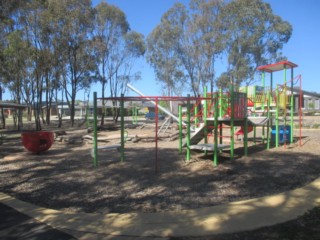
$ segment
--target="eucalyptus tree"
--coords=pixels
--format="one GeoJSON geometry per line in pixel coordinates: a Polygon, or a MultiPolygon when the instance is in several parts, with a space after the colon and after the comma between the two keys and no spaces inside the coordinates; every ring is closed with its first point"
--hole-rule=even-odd
{"type": "MultiPolygon", "coordinates": [[[[17,36],[17,33],[15,33],[16,36],[11,35],[16,29],[16,22],[18,17],[19,9],[23,7],[26,1],[20,0],[13,0],[9,1],[1,1],[0,4],[0,100],[2,100],[2,94],[6,89],[10,91],[9,86],[13,86],[12,80],[14,79],[11,74],[16,74],[10,70],[11,66],[8,66],[9,63],[14,61],[12,55],[14,51],[14,45],[13,47],[15,37],[18,42],[19,37],[21,41],[21,36],[17,36]],[[11,40],[11,49],[8,51],[9,43],[9,37],[11,40]],[[6,53],[10,55],[10,59],[7,59],[6,53]]],[[[5,118],[3,108],[1,108],[0,111],[2,126],[5,129],[5,118]]],[[[20,100],[12,99],[16,102],[20,100]]],[[[15,97],[17,94],[14,94],[15,97]]],[[[20,125],[17,126],[20,127],[20,125]]]]}
{"type": "Polygon", "coordinates": [[[61,56],[61,73],[62,71],[61,83],[65,92],[65,96],[69,106],[70,111],[71,125],[74,126],[75,108],[75,102],[77,94],[80,90],[85,89],[90,87],[91,74],[95,69],[93,52],[92,49],[92,42],[90,38],[92,31],[93,10],[91,6],[91,0],[48,0],[48,9],[50,13],[50,25],[52,33],[54,37],[53,43],[55,47],[59,52],[61,56]]]}
{"type": "MultiPolygon", "coordinates": [[[[42,106],[43,94],[48,97],[48,88],[46,88],[45,83],[49,85],[49,80],[45,81],[47,75],[46,73],[49,68],[50,70],[50,65],[48,65],[50,57],[48,55],[49,50],[46,45],[47,32],[42,30],[46,27],[42,23],[44,17],[43,15],[47,7],[47,2],[40,0],[34,0],[26,3],[24,8],[21,12],[20,19],[19,23],[24,32],[25,38],[29,45],[30,51],[31,53],[27,60],[29,60],[28,72],[29,76],[28,76],[31,87],[30,89],[24,87],[25,92],[23,92],[25,102],[30,106],[32,106],[35,120],[36,130],[41,130],[41,124],[40,117],[42,114],[42,106]]],[[[48,102],[49,98],[46,98],[46,102],[48,102]]]]}
{"type": "MultiPolygon", "coordinates": [[[[102,98],[105,98],[106,91],[108,80],[110,80],[115,73],[114,69],[110,69],[110,65],[114,64],[112,53],[114,46],[116,46],[119,39],[124,37],[129,30],[129,24],[123,11],[117,7],[109,4],[105,2],[100,2],[95,8],[94,26],[93,39],[93,46],[96,58],[97,67],[96,72],[96,76],[97,80],[101,83],[102,89],[102,98]]],[[[105,110],[104,106],[102,112],[101,125],[104,125],[105,110]]],[[[103,100],[103,107],[105,103],[103,100]]]]}
{"type": "Polygon", "coordinates": [[[224,5],[221,0],[191,0],[190,3],[190,8],[192,12],[190,25],[190,32],[194,39],[197,59],[196,63],[198,71],[198,77],[201,82],[205,84],[210,83],[210,89],[212,93],[215,85],[215,63],[216,59],[220,56],[223,51],[225,47],[225,41],[221,35],[221,26],[219,21],[217,21],[224,5]]]}
{"type": "Polygon", "coordinates": [[[222,34],[226,42],[226,46],[225,50],[228,67],[224,76],[224,80],[226,75],[238,86],[245,80],[249,84],[254,78],[255,72],[257,66],[281,59],[282,57],[280,51],[285,43],[290,39],[292,32],[292,27],[289,22],[282,20],[282,18],[274,14],[271,8],[270,4],[266,3],[261,0],[235,0],[230,2],[224,7],[219,19],[221,26],[222,34]]]}
{"type": "Polygon", "coordinates": [[[222,39],[219,38],[219,34],[215,25],[217,16],[222,6],[222,2],[217,0],[191,0],[189,8],[178,2],[163,15],[160,23],[148,37],[148,60],[154,68],[158,80],[164,82],[166,86],[173,89],[179,87],[179,82],[187,83],[195,96],[200,94],[204,86],[210,81],[213,86],[214,72],[214,64],[215,58],[219,55],[222,50],[222,39]]]}
{"type": "MultiPolygon", "coordinates": [[[[135,60],[143,55],[145,51],[145,45],[144,36],[137,32],[131,30],[125,14],[122,10],[115,6],[103,2],[96,6],[96,11],[94,25],[93,43],[96,57],[97,69],[97,78],[102,86],[102,97],[105,97],[107,86],[109,86],[109,92],[111,97],[117,97],[126,90],[126,83],[138,78],[139,78],[139,74],[132,72],[135,60]]],[[[118,117],[118,111],[114,111],[114,120],[116,121],[118,117]]],[[[105,113],[103,111],[103,116],[101,120],[102,125],[104,122],[104,117],[105,113]]],[[[116,110],[115,101],[114,103],[115,108],[116,110]]]]}
{"type": "Polygon", "coordinates": [[[184,84],[183,80],[185,76],[182,68],[182,64],[175,51],[175,45],[177,41],[178,35],[175,31],[166,26],[171,24],[163,17],[160,24],[155,28],[147,38],[147,55],[146,57],[148,62],[154,69],[155,75],[157,80],[164,85],[164,89],[168,96],[170,96],[173,94],[179,95],[184,84]]]}
{"type": "MultiPolygon", "coordinates": [[[[6,69],[3,73],[2,78],[7,87],[10,91],[13,98],[15,102],[20,104],[22,101],[22,94],[24,90],[28,91],[30,84],[28,70],[28,68],[30,65],[29,57],[31,53],[29,45],[27,41],[23,37],[23,31],[19,30],[15,30],[6,36],[7,43],[6,47],[3,52],[5,60],[3,63],[6,69]]],[[[19,120],[18,128],[22,127],[22,116],[18,116],[19,120]]]]}
{"type": "MultiPolygon", "coordinates": [[[[134,71],[134,66],[136,59],[143,56],[146,48],[145,43],[144,37],[142,34],[135,31],[128,31],[123,37],[118,39],[116,43],[112,47],[110,55],[111,61],[107,65],[108,72],[114,73],[109,77],[110,97],[118,97],[123,94],[127,91],[127,84],[133,81],[141,79],[140,72],[134,71]]],[[[117,121],[119,115],[119,111],[114,111],[113,120],[117,121]]],[[[116,102],[113,101],[113,105],[115,109],[119,109],[116,106],[116,102]]]]}

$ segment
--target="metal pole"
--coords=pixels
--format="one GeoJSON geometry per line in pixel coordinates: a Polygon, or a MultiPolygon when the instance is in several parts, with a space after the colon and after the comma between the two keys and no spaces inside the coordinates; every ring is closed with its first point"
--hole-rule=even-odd
{"type": "Polygon", "coordinates": [[[155,125],[156,123],[155,130],[155,172],[157,175],[159,171],[158,154],[158,97],[156,97],[155,114],[156,118],[155,125]]]}
{"type": "MultiPolygon", "coordinates": [[[[195,115],[194,120],[195,128],[198,124],[198,106],[196,105],[194,109],[194,117],[195,115]]],[[[195,103],[198,104],[198,102],[195,103]]]]}
{"type": "Polygon", "coordinates": [[[283,115],[284,119],[283,134],[284,145],[286,148],[286,141],[287,141],[286,137],[286,133],[287,129],[286,130],[287,120],[287,115],[286,117],[287,113],[287,85],[286,87],[287,81],[287,72],[286,65],[284,65],[284,87],[283,91],[284,101],[284,117],[283,115]]]}
{"type": "Polygon", "coordinates": [[[302,146],[302,103],[303,99],[302,88],[302,78],[300,74],[300,84],[299,99],[299,126],[300,136],[299,134],[300,140],[300,144],[298,145],[302,146]]]}
{"type": "MultiPolygon", "coordinates": [[[[165,113],[170,116],[178,122],[179,122],[179,118],[178,118],[168,110],[165,108],[159,105],[158,108],[160,109],[165,113]]],[[[129,84],[127,84],[128,87],[135,92],[141,96],[145,97],[145,95],[131,85],[129,84]]],[[[156,102],[151,100],[150,98],[145,98],[149,101],[154,105],[156,105],[156,102]]],[[[185,127],[187,124],[183,122],[182,123],[185,127]]]]}
{"type": "MultiPolygon", "coordinates": [[[[255,113],[256,107],[256,103],[257,105],[256,100],[257,102],[256,93],[256,86],[254,86],[253,93],[253,98],[254,104],[253,108],[255,113]]],[[[254,137],[253,135],[253,141],[255,145],[256,143],[256,126],[253,126],[253,133],[254,137]]],[[[253,115],[256,116],[256,113],[253,115]]]]}
{"type": "MultiPolygon", "coordinates": [[[[271,115],[270,109],[270,105],[272,90],[270,85],[270,90],[269,88],[267,95],[268,93],[267,100],[267,116],[268,120],[267,125],[267,148],[269,151],[270,145],[270,127],[271,119],[270,121],[271,115]]],[[[271,76],[272,78],[272,75],[271,76]]]]}
{"type": "Polygon", "coordinates": [[[248,154],[248,117],[245,118],[244,134],[244,155],[247,156],[248,154]]]}
{"type": "Polygon", "coordinates": [[[217,92],[215,95],[214,102],[215,100],[214,104],[215,108],[214,106],[214,144],[213,165],[216,166],[218,165],[218,117],[219,113],[218,111],[218,107],[219,101],[218,103],[219,96],[217,92]]]}
{"type": "Polygon", "coordinates": [[[124,141],[125,143],[124,134],[124,94],[121,94],[120,107],[121,123],[121,150],[120,148],[121,154],[121,162],[125,161],[124,160],[124,141]]]}
{"type": "Polygon", "coordinates": [[[98,153],[97,148],[98,150],[97,135],[97,92],[94,92],[93,95],[94,104],[93,108],[94,107],[93,111],[94,117],[93,134],[93,157],[93,163],[94,167],[97,167],[98,163],[98,153]]]}
{"type": "Polygon", "coordinates": [[[188,97],[187,104],[187,142],[186,143],[187,147],[187,151],[186,160],[189,161],[190,161],[190,136],[191,138],[190,133],[190,126],[191,128],[190,123],[190,94],[188,94],[187,97],[188,97]]]}
{"type": "Polygon", "coordinates": [[[223,96],[223,93],[221,87],[219,90],[219,117],[223,117],[223,98],[222,100],[223,96]]]}
{"type": "Polygon", "coordinates": [[[279,103],[280,105],[279,100],[279,90],[277,85],[276,90],[276,124],[275,139],[276,141],[275,142],[277,148],[279,145],[279,103]]]}
{"type": "MultiPolygon", "coordinates": [[[[265,97],[266,99],[265,94],[265,73],[263,70],[262,75],[262,80],[263,90],[262,101],[261,106],[261,110],[265,111],[265,97]]],[[[265,125],[263,125],[262,128],[262,142],[264,145],[265,141],[265,125]]]]}
{"type": "MultiPolygon", "coordinates": [[[[208,108],[208,104],[207,99],[205,99],[204,104],[203,118],[204,122],[204,141],[206,145],[208,142],[208,128],[207,124],[208,108]]],[[[207,98],[207,88],[205,85],[204,90],[204,98],[207,98]]],[[[205,155],[207,155],[207,150],[205,150],[205,155]]]]}
{"type": "Polygon", "coordinates": [[[135,119],[136,113],[136,107],[134,106],[131,110],[132,115],[131,113],[132,117],[132,124],[135,124],[136,122],[136,117],[135,119]]]}
{"type": "Polygon", "coordinates": [[[235,102],[234,93],[234,87],[232,82],[231,89],[231,146],[230,150],[231,160],[234,160],[234,100],[235,102]]]}
{"type": "Polygon", "coordinates": [[[293,82],[294,70],[292,66],[291,71],[291,91],[290,108],[291,112],[290,113],[290,129],[291,127],[290,132],[291,130],[290,137],[290,143],[293,143],[293,133],[294,121],[293,117],[294,119],[294,104],[293,87],[293,82]]]}

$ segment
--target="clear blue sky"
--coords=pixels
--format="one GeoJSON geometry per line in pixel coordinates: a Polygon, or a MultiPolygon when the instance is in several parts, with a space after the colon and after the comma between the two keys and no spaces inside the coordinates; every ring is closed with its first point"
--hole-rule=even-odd
{"type": "MultiPolygon", "coordinates": [[[[293,33],[291,38],[285,46],[282,53],[289,58],[287,59],[299,65],[294,71],[295,75],[301,74],[302,78],[303,90],[320,92],[320,63],[318,60],[320,52],[320,16],[319,12],[320,8],[320,0],[266,0],[271,6],[275,14],[290,22],[293,27],[293,33]]],[[[141,33],[147,36],[160,21],[161,17],[178,0],[108,0],[107,2],[117,6],[125,12],[129,23],[132,29],[141,33]]],[[[133,84],[135,86],[146,95],[157,95],[161,94],[160,86],[156,84],[153,70],[144,61],[140,61],[137,65],[137,69],[142,72],[142,80],[138,81],[133,84]]],[[[283,83],[283,73],[278,72],[273,75],[276,83],[283,83]]],[[[189,0],[180,0],[183,4],[188,4],[189,0]]],[[[93,2],[94,6],[101,1],[95,0],[93,2]]]]}

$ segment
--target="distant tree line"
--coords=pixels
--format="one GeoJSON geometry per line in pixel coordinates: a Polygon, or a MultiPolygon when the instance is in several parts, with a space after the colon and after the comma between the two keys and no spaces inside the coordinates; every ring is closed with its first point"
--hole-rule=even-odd
{"type": "MultiPolygon", "coordinates": [[[[0,17],[0,101],[4,89],[8,90],[16,103],[25,103],[29,106],[28,116],[31,120],[33,110],[37,130],[41,130],[41,123],[50,124],[50,111],[42,112],[43,107],[50,109],[52,103],[59,100],[68,102],[72,126],[74,124],[75,108],[77,93],[81,90],[89,91],[93,83],[101,83],[102,97],[116,97],[125,92],[127,83],[140,78],[139,72],[133,72],[135,60],[146,55],[146,59],[154,69],[157,80],[162,83],[167,95],[181,95],[183,90],[191,90],[195,96],[200,95],[204,85],[210,84],[212,90],[216,86],[225,87],[232,83],[238,86],[245,81],[250,82],[255,74],[256,66],[283,58],[280,51],[292,34],[292,26],[273,13],[270,5],[260,0],[235,0],[231,1],[211,0],[190,0],[188,7],[178,2],[162,16],[161,21],[146,39],[141,33],[131,30],[124,11],[103,1],[94,8],[90,0],[15,0],[7,1],[1,0],[0,17]],[[226,71],[219,76],[215,75],[217,61],[225,61],[226,71]]],[[[118,119],[116,110],[114,120],[118,119]]],[[[103,124],[105,112],[100,123],[103,124]]]]}
{"type": "Polygon", "coordinates": [[[53,101],[64,100],[69,104],[72,125],[74,124],[75,106],[77,94],[80,90],[88,90],[93,82],[100,82],[102,86],[102,97],[106,95],[107,85],[111,97],[118,97],[125,89],[126,83],[140,76],[131,70],[135,59],[144,55],[145,49],[145,41],[143,35],[130,29],[125,15],[118,7],[102,2],[93,8],[90,0],[15,0],[13,1],[1,1],[0,46],[0,71],[1,87],[9,90],[16,103],[26,103],[29,107],[29,116],[31,120],[31,109],[34,109],[34,117],[37,130],[41,130],[41,120],[45,123],[50,124],[50,110],[45,117],[41,111],[43,102],[48,110],[53,101]]]}

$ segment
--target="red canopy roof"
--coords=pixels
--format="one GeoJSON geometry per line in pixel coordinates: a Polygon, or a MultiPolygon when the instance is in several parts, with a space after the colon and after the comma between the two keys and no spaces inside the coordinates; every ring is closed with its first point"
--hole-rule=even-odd
{"type": "Polygon", "coordinates": [[[263,71],[266,72],[272,72],[279,71],[285,69],[289,69],[293,68],[298,67],[298,65],[289,61],[283,61],[272,64],[271,64],[258,67],[257,70],[263,71]]]}

